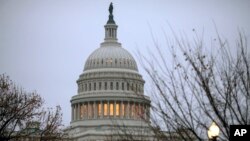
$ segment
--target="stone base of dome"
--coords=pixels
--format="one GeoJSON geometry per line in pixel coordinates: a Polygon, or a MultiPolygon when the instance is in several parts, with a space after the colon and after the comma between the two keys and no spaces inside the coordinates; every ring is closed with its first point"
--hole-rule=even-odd
{"type": "Polygon", "coordinates": [[[153,134],[149,128],[149,124],[141,120],[111,120],[105,119],[107,120],[93,120],[79,121],[71,122],[71,126],[67,129],[67,132],[70,138],[77,141],[83,141],[83,140],[87,141],[91,141],[96,140],[94,141],[100,140],[104,141],[105,140],[131,140],[132,137],[135,140],[142,140],[144,141],[149,140],[153,140],[153,134]]]}

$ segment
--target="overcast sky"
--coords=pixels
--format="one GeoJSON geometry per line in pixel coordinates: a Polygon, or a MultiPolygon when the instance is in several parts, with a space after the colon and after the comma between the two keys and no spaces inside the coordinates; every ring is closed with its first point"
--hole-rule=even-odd
{"type": "MultiPolygon", "coordinates": [[[[65,124],[69,125],[71,113],[70,100],[72,96],[77,94],[77,88],[76,81],[83,70],[84,64],[90,53],[97,49],[104,38],[104,25],[108,18],[108,7],[111,1],[109,0],[0,0],[0,74],[5,73],[15,82],[29,92],[35,90],[46,100],[46,106],[53,107],[56,105],[61,105],[63,112],[63,119],[65,124]]],[[[162,29],[170,35],[169,28],[169,24],[177,32],[184,32],[189,36],[193,28],[200,33],[204,30],[205,37],[212,38],[215,36],[214,22],[220,32],[225,38],[234,39],[237,37],[238,29],[244,30],[248,40],[250,37],[250,0],[140,0],[113,0],[114,11],[113,12],[115,21],[118,25],[118,39],[122,46],[135,55],[136,50],[142,51],[153,46],[151,32],[159,42],[164,42],[162,29]]]]}

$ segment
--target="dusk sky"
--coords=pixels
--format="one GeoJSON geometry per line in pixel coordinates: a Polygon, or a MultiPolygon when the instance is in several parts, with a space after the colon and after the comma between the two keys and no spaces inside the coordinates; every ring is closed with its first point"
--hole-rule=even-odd
{"type": "MultiPolygon", "coordinates": [[[[171,37],[170,25],[176,33],[184,33],[190,37],[194,28],[199,33],[203,32],[206,40],[216,37],[215,24],[221,36],[229,39],[233,44],[237,37],[239,30],[244,30],[246,36],[249,42],[250,36],[250,0],[164,0],[97,0],[0,0],[0,74],[4,73],[10,76],[10,79],[27,91],[36,91],[44,98],[46,106],[53,107],[60,105],[63,111],[63,119],[66,126],[70,123],[71,113],[70,100],[72,96],[77,94],[77,88],[76,81],[83,70],[84,64],[87,58],[93,51],[99,47],[104,38],[104,26],[108,19],[108,9],[110,2],[113,2],[114,10],[114,19],[118,27],[118,39],[127,50],[138,60],[135,55],[137,50],[144,53],[146,49],[153,47],[152,34],[160,45],[164,45],[163,31],[171,37]]],[[[139,66],[139,71],[144,75],[142,70],[139,66]]]]}

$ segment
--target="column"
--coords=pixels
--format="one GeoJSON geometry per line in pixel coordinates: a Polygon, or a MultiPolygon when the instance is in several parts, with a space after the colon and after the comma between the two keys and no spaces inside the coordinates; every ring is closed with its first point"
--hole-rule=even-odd
{"type": "Polygon", "coordinates": [[[103,113],[104,110],[103,103],[103,101],[101,101],[101,102],[101,116],[99,117],[103,118],[104,111],[103,113]]]}
{"type": "Polygon", "coordinates": [[[74,108],[72,104],[71,106],[71,121],[75,120],[74,119],[74,108]]]}
{"type": "Polygon", "coordinates": [[[114,118],[116,118],[116,101],[114,101],[114,107],[113,112],[114,110],[113,115],[114,113],[114,118]]]}
{"type": "Polygon", "coordinates": [[[94,101],[93,106],[94,115],[94,119],[96,119],[97,115],[97,112],[96,101],[94,101]]]}
{"type": "Polygon", "coordinates": [[[122,108],[123,104],[123,101],[121,101],[120,106],[120,118],[124,118],[123,115],[125,113],[122,108]]]}
{"type": "Polygon", "coordinates": [[[127,107],[127,116],[126,114],[127,118],[130,118],[130,104],[128,100],[127,107]]]}
{"type": "Polygon", "coordinates": [[[138,103],[138,108],[137,111],[138,109],[137,113],[138,111],[137,116],[136,118],[139,119],[141,119],[141,103],[138,103]]]}
{"type": "Polygon", "coordinates": [[[108,109],[107,107],[108,113],[107,112],[108,115],[106,116],[110,117],[110,107],[109,102],[108,100],[107,105],[108,109]]]}
{"type": "Polygon", "coordinates": [[[79,102],[78,104],[78,120],[80,120],[80,106],[81,106],[79,102]]]}

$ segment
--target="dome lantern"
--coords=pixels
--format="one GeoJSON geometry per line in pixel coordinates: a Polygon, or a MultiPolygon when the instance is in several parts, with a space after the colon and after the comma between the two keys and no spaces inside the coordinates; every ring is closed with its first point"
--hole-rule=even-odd
{"type": "Polygon", "coordinates": [[[117,42],[117,27],[118,27],[115,23],[114,19],[113,18],[113,8],[112,1],[109,7],[109,18],[106,25],[104,26],[105,28],[105,37],[104,41],[105,40],[104,42],[117,42]]]}

